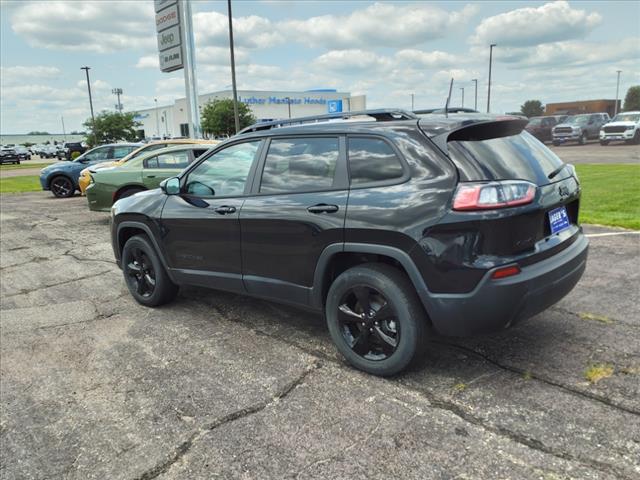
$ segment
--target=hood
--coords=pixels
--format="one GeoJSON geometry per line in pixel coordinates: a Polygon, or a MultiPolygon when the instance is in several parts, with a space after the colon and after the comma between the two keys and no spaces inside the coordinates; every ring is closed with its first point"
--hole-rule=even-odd
{"type": "Polygon", "coordinates": [[[629,121],[618,121],[616,122],[609,122],[604,125],[605,126],[620,126],[635,127],[636,125],[640,124],[640,120],[639,122],[629,121]]]}
{"type": "Polygon", "coordinates": [[[55,163],[43,168],[40,173],[46,173],[54,171],[68,171],[73,170],[77,168],[77,162],[68,162],[64,161],[66,162],[55,163]]]}
{"type": "Polygon", "coordinates": [[[104,162],[93,165],[89,167],[87,167],[88,169],[91,173],[95,173],[97,170],[101,170],[106,168],[110,168],[118,165],[116,164],[119,164],[115,161],[110,161],[108,162],[104,162]]]}
{"type": "Polygon", "coordinates": [[[580,129],[581,127],[578,125],[571,124],[565,123],[560,123],[562,124],[558,124],[553,127],[554,129],[560,127],[564,127],[580,129]]]}

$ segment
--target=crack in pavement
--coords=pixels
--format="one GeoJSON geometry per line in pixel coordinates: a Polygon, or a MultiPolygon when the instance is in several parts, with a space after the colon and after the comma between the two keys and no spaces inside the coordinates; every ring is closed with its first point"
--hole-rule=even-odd
{"type": "Polygon", "coordinates": [[[640,411],[620,404],[606,397],[585,391],[576,389],[547,377],[539,375],[530,371],[521,369],[517,367],[503,364],[488,356],[471,348],[457,344],[435,341],[432,340],[433,343],[443,346],[457,349],[482,359],[492,365],[503,370],[520,375],[528,374],[533,379],[554,387],[557,387],[574,395],[598,402],[615,409],[635,415],[640,415],[640,411]]]}
{"type": "MultiPolygon", "coordinates": [[[[583,322],[586,320],[581,317],[580,313],[564,308],[556,306],[552,306],[549,310],[570,315],[578,318],[583,322]]],[[[639,329],[640,325],[632,323],[626,322],[622,320],[615,318],[609,318],[613,323],[606,325],[602,325],[605,326],[612,327],[616,325],[623,325],[630,328],[635,329],[639,329]]]]}
{"type": "Polygon", "coordinates": [[[73,279],[66,280],[62,282],[52,284],[38,287],[31,289],[22,290],[18,292],[13,294],[5,295],[4,298],[11,298],[17,296],[24,295],[38,291],[75,282],[83,280],[100,276],[110,272],[113,270],[105,270],[98,273],[75,278],[73,279]]]}
{"type": "MultiPolygon", "coordinates": [[[[515,432],[504,427],[491,425],[480,418],[469,413],[460,406],[444,399],[439,398],[429,391],[423,390],[413,385],[408,384],[400,380],[397,384],[426,398],[432,407],[452,414],[464,421],[496,435],[542,453],[551,455],[562,460],[574,462],[601,472],[611,474],[618,478],[633,480],[625,472],[616,466],[588,458],[580,457],[544,444],[540,440],[515,432]]],[[[206,305],[215,310],[224,319],[233,323],[240,324],[254,333],[274,339],[296,348],[307,354],[318,357],[335,365],[339,368],[353,370],[350,366],[321,352],[307,348],[289,340],[270,333],[246,326],[241,319],[232,318],[216,305],[206,305]]],[[[570,393],[577,394],[585,399],[599,401],[599,398],[595,398],[576,392],[570,391],[570,393]]],[[[565,389],[562,385],[545,382],[539,379],[548,385],[565,389]]],[[[615,408],[615,405],[607,405],[615,408]]],[[[472,350],[471,353],[478,353],[472,350]]],[[[443,344],[449,346],[456,345],[443,344]]]]}
{"type": "Polygon", "coordinates": [[[307,377],[314,371],[318,369],[322,366],[319,362],[314,362],[310,367],[306,369],[292,381],[287,383],[283,388],[267,401],[260,402],[254,405],[238,410],[219,418],[195,431],[183,442],[178,446],[167,460],[160,463],[138,476],[134,477],[135,480],[151,480],[169,471],[172,466],[187,454],[194,444],[208,433],[224,425],[245,417],[253,415],[262,411],[274,404],[285,398],[297,387],[302,384],[307,377]]]}

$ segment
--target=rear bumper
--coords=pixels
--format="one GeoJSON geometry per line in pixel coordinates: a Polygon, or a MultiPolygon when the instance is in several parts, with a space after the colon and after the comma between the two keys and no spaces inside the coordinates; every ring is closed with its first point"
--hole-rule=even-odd
{"type": "Polygon", "coordinates": [[[454,336],[465,336],[504,329],[541,312],[556,303],[570,292],[580,279],[585,270],[588,252],[588,239],[580,232],[579,237],[572,245],[553,256],[529,266],[523,267],[520,274],[499,280],[491,279],[492,270],[488,272],[472,292],[461,294],[430,294],[427,308],[434,327],[440,334],[454,336]]]}
{"type": "Polygon", "coordinates": [[[87,198],[89,209],[95,211],[109,212],[113,203],[113,192],[104,188],[104,186],[99,186],[95,183],[88,185],[85,191],[86,198],[87,198]]]}

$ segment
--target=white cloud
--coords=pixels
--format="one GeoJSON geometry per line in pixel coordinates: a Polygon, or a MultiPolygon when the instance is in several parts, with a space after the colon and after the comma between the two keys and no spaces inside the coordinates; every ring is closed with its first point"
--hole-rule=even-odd
{"type": "Polygon", "coordinates": [[[60,68],[49,66],[12,66],[8,67],[0,67],[0,80],[3,85],[23,84],[25,80],[30,80],[34,78],[43,79],[53,79],[58,77],[62,74],[60,68]]]}
{"type": "Polygon", "coordinates": [[[152,69],[159,69],[159,58],[158,54],[153,54],[149,55],[141,56],[135,66],[136,68],[143,69],[149,68],[152,69]]]}
{"type": "Polygon", "coordinates": [[[44,2],[25,2],[11,12],[11,25],[13,30],[22,37],[32,46],[45,48],[104,53],[130,49],[134,46],[148,48],[155,46],[154,19],[153,3],[144,1],[111,1],[107,2],[95,1],[88,2],[70,1],[48,1],[44,2]]]}
{"type": "Polygon", "coordinates": [[[472,43],[478,45],[488,45],[495,42],[502,47],[510,47],[529,46],[578,38],[582,38],[600,24],[602,17],[596,12],[589,13],[585,11],[571,8],[568,2],[562,0],[546,4],[536,8],[531,7],[521,8],[483,19],[471,39],[472,43]]]}
{"type": "Polygon", "coordinates": [[[462,61],[460,57],[446,52],[438,51],[427,52],[425,51],[414,49],[399,50],[395,55],[398,60],[415,67],[435,68],[453,65],[462,61]]]}
{"type": "Polygon", "coordinates": [[[386,68],[390,68],[392,62],[389,58],[377,54],[373,52],[357,49],[350,49],[348,50],[333,50],[319,56],[313,61],[313,65],[323,70],[342,72],[353,74],[365,72],[373,73],[386,68]]]}
{"type": "Polygon", "coordinates": [[[430,40],[444,37],[451,29],[464,24],[477,12],[477,7],[468,4],[461,10],[452,12],[424,3],[401,5],[376,3],[365,8],[356,10],[347,15],[328,15],[313,17],[303,20],[289,20],[281,23],[281,31],[286,33],[292,41],[334,49],[342,49],[377,46],[390,47],[402,47],[420,44],[430,40]]]}
{"type": "MultiPolygon", "coordinates": [[[[234,39],[234,46],[250,48],[267,48],[284,42],[284,37],[270,20],[256,15],[242,17],[234,17],[233,21],[234,39]]],[[[193,20],[196,44],[203,46],[223,46],[228,47],[229,43],[228,16],[215,12],[200,12],[193,15],[193,20]]]]}

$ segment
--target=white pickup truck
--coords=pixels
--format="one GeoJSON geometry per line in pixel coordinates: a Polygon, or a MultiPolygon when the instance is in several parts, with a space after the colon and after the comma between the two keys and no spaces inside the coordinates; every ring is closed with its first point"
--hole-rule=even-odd
{"type": "Polygon", "coordinates": [[[607,123],[600,129],[599,138],[601,145],[607,145],[612,141],[625,141],[628,143],[640,144],[640,111],[630,111],[617,114],[611,121],[607,123]]]}

